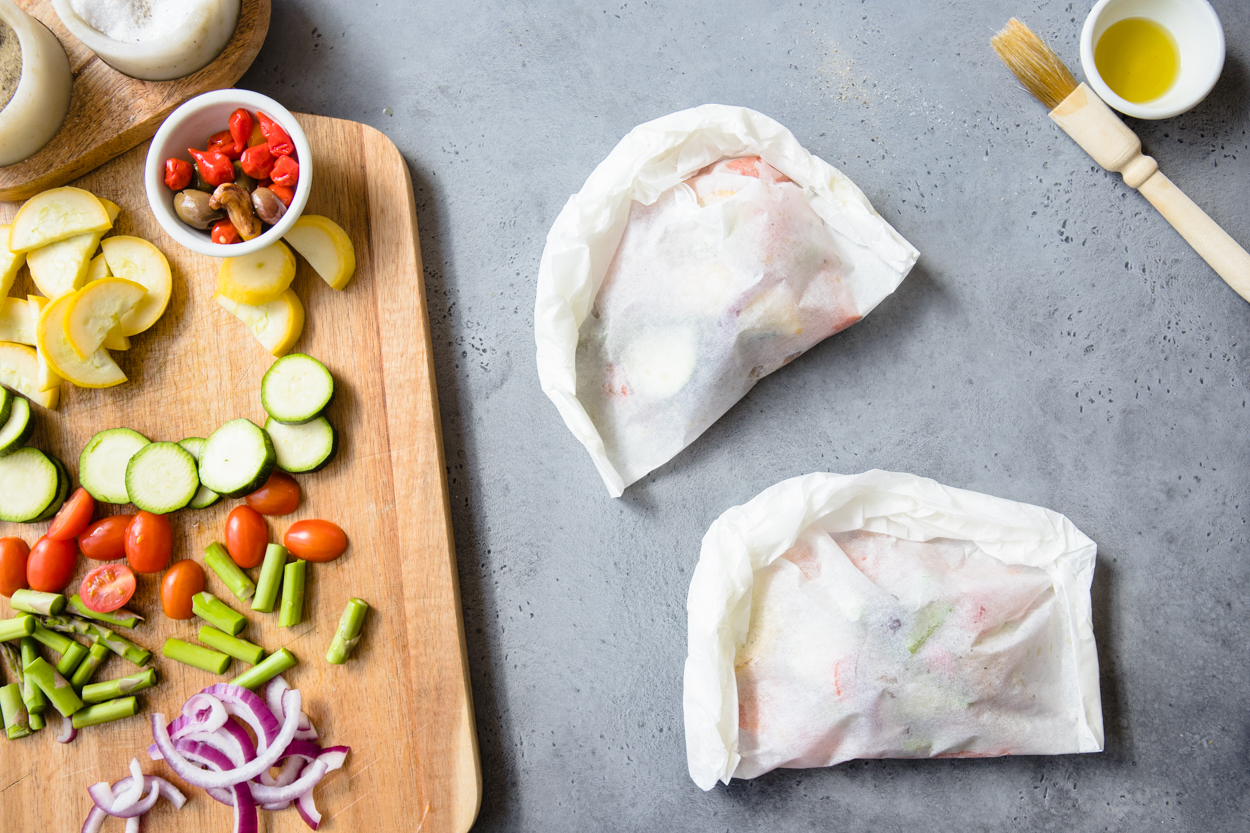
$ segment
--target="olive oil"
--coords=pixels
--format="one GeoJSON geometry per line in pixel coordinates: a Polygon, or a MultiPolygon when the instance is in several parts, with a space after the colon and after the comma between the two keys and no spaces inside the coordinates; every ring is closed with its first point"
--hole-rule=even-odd
{"type": "Polygon", "coordinates": [[[1144,103],[1160,97],[1169,90],[1179,73],[1179,53],[1171,34],[1159,24],[1149,19],[1136,17],[1121,20],[1108,27],[1096,45],[1094,57],[1098,72],[1111,90],[1129,102],[1144,103]]]}

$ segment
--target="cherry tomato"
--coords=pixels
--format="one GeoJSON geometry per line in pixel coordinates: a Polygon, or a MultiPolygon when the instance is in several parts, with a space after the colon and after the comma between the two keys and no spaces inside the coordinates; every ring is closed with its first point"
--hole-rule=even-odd
{"type": "Polygon", "coordinates": [[[107,561],[119,559],[125,557],[125,531],[135,516],[127,514],[105,517],[87,527],[78,537],[78,546],[84,556],[92,560],[107,561]]]}
{"type": "Polygon", "coordinates": [[[192,165],[184,160],[171,158],[166,161],[164,182],[171,190],[180,191],[188,187],[193,176],[194,171],[192,165]]]}
{"type": "Polygon", "coordinates": [[[318,563],[331,561],[339,557],[347,547],[348,543],[345,533],[335,524],[322,520],[300,520],[291,525],[284,537],[284,545],[293,555],[300,559],[318,563]]]}
{"type": "Polygon", "coordinates": [[[229,130],[223,130],[210,136],[208,141],[206,150],[209,152],[216,152],[220,153],[230,160],[235,160],[239,158],[239,153],[234,139],[229,130]]]}
{"type": "Polygon", "coordinates": [[[45,536],[40,538],[32,549],[27,564],[27,580],[30,588],[39,591],[56,593],[64,589],[74,573],[77,560],[77,552],[72,543],[54,540],[45,536]]]}
{"type": "Polygon", "coordinates": [[[196,561],[185,559],[176,563],[166,572],[161,585],[161,604],[166,617],[177,620],[186,620],[192,618],[192,597],[205,589],[205,578],[204,571],[196,561]]]}
{"type": "Polygon", "coordinates": [[[136,515],[127,528],[125,534],[125,554],[131,568],[139,574],[159,572],[167,567],[171,558],[173,536],[168,517],[142,511],[136,515]]]}
{"type": "Polygon", "coordinates": [[[229,219],[222,219],[214,224],[211,231],[210,236],[213,243],[222,244],[232,244],[239,241],[239,234],[236,228],[229,219]]]}
{"type": "Polygon", "coordinates": [[[79,594],[84,605],[92,611],[104,613],[115,611],[125,605],[135,593],[136,579],[131,569],[123,564],[107,564],[95,568],[89,571],[80,585],[79,594]]]}
{"type": "Polygon", "coordinates": [[[246,149],[240,158],[240,164],[244,173],[258,180],[263,180],[268,178],[274,166],[275,161],[267,146],[262,144],[246,149]]]}
{"type": "Polygon", "coordinates": [[[289,207],[294,196],[294,189],[290,187],[275,184],[271,184],[268,188],[282,201],[285,206],[289,207]]]}
{"type": "Polygon", "coordinates": [[[234,181],[235,174],[232,162],[225,154],[213,150],[201,151],[189,148],[188,152],[196,162],[196,166],[201,176],[209,185],[216,186],[234,181]]]}
{"type": "Polygon", "coordinates": [[[251,568],[257,566],[262,562],[266,548],[269,542],[269,532],[263,517],[254,509],[249,506],[238,506],[229,513],[226,523],[225,540],[227,550],[232,560],[241,568],[251,568]]]}
{"type": "Polygon", "coordinates": [[[28,588],[27,573],[27,564],[29,552],[29,547],[22,539],[14,537],[0,538],[0,595],[7,597],[11,596],[15,590],[28,588]]]}
{"type": "Polygon", "coordinates": [[[255,492],[245,497],[247,505],[261,514],[272,516],[285,515],[295,511],[298,507],[300,499],[300,489],[295,479],[285,472],[275,470],[264,485],[255,492]]]}
{"type": "Polygon", "coordinates": [[[274,183],[286,187],[295,188],[298,182],[299,172],[299,164],[290,156],[278,157],[270,173],[270,177],[274,183]]]}
{"type": "Polygon", "coordinates": [[[275,157],[288,156],[295,151],[294,145],[288,133],[279,125],[262,112],[257,110],[257,116],[262,132],[266,139],[270,151],[275,157]]]}
{"type": "Polygon", "coordinates": [[[229,132],[235,143],[238,153],[242,153],[248,146],[248,141],[253,131],[253,118],[245,108],[238,108],[230,116],[228,122],[229,132]]]}
{"type": "Polygon", "coordinates": [[[70,497],[55,516],[47,533],[47,537],[62,541],[69,541],[79,536],[87,528],[94,510],[94,500],[84,488],[78,488],[70,497]]]}

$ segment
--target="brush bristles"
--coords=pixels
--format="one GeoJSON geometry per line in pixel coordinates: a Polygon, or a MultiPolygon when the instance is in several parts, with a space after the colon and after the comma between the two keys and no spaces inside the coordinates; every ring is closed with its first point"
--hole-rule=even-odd
{"type": "Polygon", "coordinates": [[[1077,88],[1077,81],[1062,61],[1037,35],[1018,19],[1012,18],[1005,27],[991,39],[991,44],[998,55],[1026,89],[1052,111],[1077,88]]]}

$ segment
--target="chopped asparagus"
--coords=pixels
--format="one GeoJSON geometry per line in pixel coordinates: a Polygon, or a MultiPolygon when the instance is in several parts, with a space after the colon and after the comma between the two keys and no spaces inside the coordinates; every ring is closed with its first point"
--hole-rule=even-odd
{"type": "Polygon", "coordinates": [[[280,615],[278,623],[280,627],[290,627],[301,624],[302,618],[307,562],[301,559],[297,559],[285,565],[284,569],[280,615]]]}
{"type": "Polygon", "coordinates": [[[164,644],[162,652],[165,657],[207,671],[218,674],[224,674],[232,659],[229,655],[191,644],[177,638],[168,638],[164,644]]]}
{"type": "Polygon", "coordinates": [[[211,593],[203,592],[195,594],[192,598],[194,614],[200,617],[213,626],[232,635],[237,635],[244,629],[247,621],[245,617],[232,609],[211,593]]]}
{"type": "Polygon", "coordinates": [[[251,606],[254,611],[269,613],[273,611],[278,598],[279,591],[288,554],[286,548],[278,544],[269,544],[266,551],[254,597],[251,606]]]}
{"type": "Polygon", "coordinates": [[[230,635],[210,626],[202,626],[199,631],[198,637],[200,641],[212,648],[253,665],[259,664],[265,653],[262,647],[230,635]]]}
{"type": "MultiPolygon", "coordinates": [[[[23,670],[23,699],[31,715],[41,715],[46,710],[48,703],[47,698],[34,682],[23,670]]],[[[29,636],[23,638],[21,642],[21,658],[20,667],[24,669],[39,656],[35,640],[29,636]]]]}
{"type": "Polygon", "coordinates": [[[133,696],[122,698],[85,707],[73,714],[73,727],[77,729],[109,722],[135,715],[138,711],[137,699],[133,696]]]}
{"type": "Polygon", "coordinates": [[[10,599],[10,605],[12,609],[29,613],[47,615],[60,614],[65,608],[67,599],[64,595],[26,589],[20,589],[15,591],[10,599]]]}
{"type": "Polygon", "coordinates": [[[214,542],[207,547],[205,555],[205,562],[235,596],[241,601],[251,598],[256,591],[256,586],[253,582],[231,558],[221,544],[214,542]]]}
{"type": "Polygon", "coordinates": [[[276,676],[295,666],[299,661],[287,648],[281,648],[257,665],[230,681],[230,684],[253,690],[263,685],[276,676]]]}
{"type": "Polygon", "coordinates": [[[8,740],[13,740],[28,736],[32,733],[29,724],[29,716],[21,695],[21,686],[15,683],[0,687],[0,711],[8,740]]]}
{"type": "Polygon", "coordinates": [[[81,616],[108,624],[116,627],[133,628],[141,621],[143,621],[143,617],[133,612],[123,608],[109,613],[99,612],[90,610],[81,599],[80,595],[76,594],[70,598],[69,603],[81,616]]]}
{"type": "Polygon", "coordinates": [[[119,698],[153,687],[156,683],[156,670],[152,667],[125,677],[112,680],[91,684],[84,687],[81,695],[84,702],[90,704],[98,703],[119,698]]]}
{"type": "Polygon", "coordinates": [[[70,716],[83,707],[83,703],[68,681],[40,656],[24,668],[27,679],[32,679],[62,716],[70,716]]]}
{"type": "Polygon", "coordinates": [[[369,604],[358,598],[350,598],[342,615],[337,629],[326,656],[326,662],[333,664],[343,664],[359,641],[365,616],[369,608],[369,604]]]}
{"type": "Polygon", "coordinates": [[[26,614],[21,614],[10,619],[0,620],[0,641],[10,641],[31,635],[36,627],[36,621],[33,616],[26,614]]]}
{"type": "Polygon", "coordinates": [[[80,691],[90,682],[91,678],[110,652],[107,646],[97,639],[92,645],[87,656],[78,667],[71,679],[71,684],[80,691]]]}

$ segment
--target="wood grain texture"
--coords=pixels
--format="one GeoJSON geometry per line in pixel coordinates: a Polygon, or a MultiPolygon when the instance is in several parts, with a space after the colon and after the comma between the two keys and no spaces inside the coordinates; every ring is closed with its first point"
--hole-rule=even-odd
{"type": "Polygon", "coordinates": [[[42,190],[61,185],[96,168],[152,136],[164,118],[181,103],[204,92],[232,86],[248,69],[260,50],[270,25],[270,0],[242,0],[239,23],[234,34],[219,57],[203,69],[184,78],[158,82],[138,80],[122,74],[105,63],[65,28],[48,0],[15,0],[16,4],[48,27],[65,48],[74,78],[69,112],[58,133],[36,154],[19,163],[0,168],[0,200],[23,200],[42,190]]]}
{"type": "MultiPolygon", "coordinates": [[[[290,629],[277,628],[277,614],[254,614],[208,573],[209,588],[249,617],[243,636],[273,650],[286,645],[302,661],[286,677],[307,696],[305,707],[326,742],[353,747],[345,769],[327,777],[316,793],[324,830],[465,831],[477,816],[481,785],[464,641],[413,193],[405,162],[388,138],[363,124],[299,115],[319,164],[307,211],[336,219],[351,236],[359,256],[356,277],[342,293],[329,289],[301,259],[293,287],[307,308],[307,325],[296,349],[320,358],[336,376],[336,396],[327,414],[342,436],[339,455],[324,471],[297,477],[305,494],[297,514],[268,520],[275,541],[295,519],[322,517],[340,523],[352,541],[348,552],[335,563],[309,565],[305,623],[290,629]],[[361,596],[373,606],[354,657],[345,666],[329,666],[323,658],[346,601],[361,596]]],[[[128,425],[154,440],[206,436],[224,421],[241,415],[261,424],[260,377],[273,361],[244,327],[211,300],[219,262],[184,250],[163,234],[148,210],[142,187],[144,145],[75,182],[123,207],[114,233],[146,236],[168,255],[176,282],[169,310],[153,329],[134,338],[131,351],[114,354],[131,381],[100,392],[67,388],[59,412],[37,411],[38,427],[30,444],[57,455],[76,473],[79,450],[96,430],[128,425]]],[[[147,761],[148,722],[137,717],[82,731],[75,743],[62,747],[47,730],[18,742],[0,742],[0,828],[7,833],[78,829],[89,808],[88,784],[123,777],[130,757],[138,755],[146,772],[172,777],[165,764],[147,761]]],[[[186,698],[208,684],[229,679],[249,667],[237,660],[222,678],[156,656],[161,683],[141,696],[145,713],[175,714],[186,698]]],[[[194,642],[197,623],[170,621],[159,611],[159,576],[142,576],[132,607],[149,619],[127,635],[156,653],[169,635],[194,642]]],[[[216,507],[174,513],[175,557],[203,561],[203,549],[221,536],[227,512],[240,501],[223,500],[216,507]]],[[[192,788],[190,803],[177,815],[162,801],[144,830],[230,830],[231,810],[192,788]]],[[[262,815],[262,831],[306,830],[294,809],[262,815]]],[[[0,524],[0,536],[16,534],[32,544],[48,525],[0,524]]],[[[112,655],[95,679],[121,677],[137,669],[112,655]]],[[[12,295],[35,291],[24,269],[12,295]]],[[[7,222],[18,206],[0,204],[0,222],[7,222]]]]}

